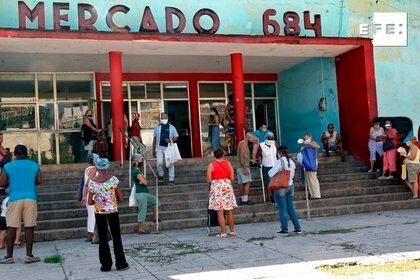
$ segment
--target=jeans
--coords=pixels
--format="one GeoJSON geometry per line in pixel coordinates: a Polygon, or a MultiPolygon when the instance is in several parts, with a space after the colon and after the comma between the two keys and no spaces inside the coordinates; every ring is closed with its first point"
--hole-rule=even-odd
{"type": "Polygon", "coordinates": [[[112,267],[112,259],[109,245],[107,236],[108,230],[108,225],[112,236],[114,251],[116,266],[117,269],[122,269],[128,266],[124,253],[121,237],[120,230],[120,225],[118,212],[114,213],[108,214],[95,214],[96,220],[96,224],[98,232],[99,240],[99,258],[103,269],[108,270],[112,267]]]}
{"type": "Polygon", "coordinates": [[[220,148],[220,129],[218,125],[213,125],[215,126],[210,126],[209,129],[211,132],[211,146],[213,151],[215,151],[220,148]]]}
{"type": "MultiPolygon", "coordinates": [[[[164,171],[165,167],[164,152],[167,148],[168,147],[157,146],[156,148],[157,164],[157,168],[159,177],[163,177],[164,175],[164,171]]],[[[173,164],[168,168],[169,174],[169,181],[174,181],[175,177],[175,169],[173,164]]]]}
{"type": "Polygon", "coordinates": [[[274,193],[275,199],[277,206],[280,218],[281,228],[284,231],[288,232],[288,215],[293,223],[295,230],[301,230],[297,214],[293,204],[294,186],[290,185],[288,188],[276,190],[274,193]]]}

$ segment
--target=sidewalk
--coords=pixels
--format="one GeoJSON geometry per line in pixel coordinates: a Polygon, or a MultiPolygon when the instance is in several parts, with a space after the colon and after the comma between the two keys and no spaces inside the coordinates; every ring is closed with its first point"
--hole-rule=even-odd
{"type": "MultiPolygon", "coordinates": [[[[131,267],[128,271],[121,272],[113,271],[106,273],[99,272],[98,247],[87,243],[81,239],[36,243],[34,249],[35,254],[43,259],[48,256],[59,255],[63,258],[62,264],[52,264],[42,263],[27,265],[23,264],[25,249],[15,249],[15,265],[2,265],[0,271],[1,279],[13,280],[18,279],[55,279],[180,279],[184,280],[197,279],[285,279],[290,276],[294,279],[420,279],[420,270],[412,272],[385,274],[378,273],[358,276],[352,278],[332,276],[315,269],[321,264],[335,264],[341,262],[356,261],[366,263],[375,263],[393,260],[420,259],[420,209],[371,213],[319,218],[301,221],[305,234],[299,235],[279,236],[274,234],[280,225],[276,222],[240,225],[236,227],[239,237],[220,240],[215,237],[208,237],[205,228],[165,231],[158,235],[140,235],[132,234],[123,236],[124,245],[127,252],[127,259],[131,267]]],[[[4,255],[6,250],[0,250],[0,256],[4,255]]]]}

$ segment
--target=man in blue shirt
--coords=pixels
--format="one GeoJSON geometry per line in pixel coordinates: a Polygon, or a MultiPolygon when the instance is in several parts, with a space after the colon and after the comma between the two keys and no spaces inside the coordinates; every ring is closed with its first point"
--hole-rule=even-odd
{"type": "Polygon", "coordinates": [[[25,263],[32,263],[41,261],[39,257],[34,257],[32,252],[34,237],[34,227],[36,226],[37,212],[36,185],[42,184],[42,177],[38,164],[28,159],[27,147],[23,145],[17,145],[14,150],[16,160],[10,163],[6,164],[0,176],[0,186],[6,186],[9,181],[9,201],[7,206],[6,221],[8,227],[7,232],[7,256],[0,260],[0,264],[10,264],[14,263],[13,254],[14,242],[17,228],[21,226],[22,217],[25,229],[26,251],[25,263]]]}
{"type": "MultiPolygon", "coordinates": [[[[175,127],[168,123],[168,117],[167,113],[161,113],[160,119],[160,123],[154,130],[154,135],[152,147],[153,147],[153,157],[156,157],[157,159],[158,181],[162,183],[163,181],[165,164],[164,159],[164,153],[168,147],[169,143],[177,141],[179,136],[177,131],[175,127]]],[[[170,186],[174,185],[175,175],[175,169],[173,164],[168,168],[169,174],[169,184],[170,186]]]]}
{"type": "Polygon", "coordinates": [[[267,139],[268,133],[270,133],[271,132],[267,129],[267,125],[264,123],[262,123],[259,129],[254,132],[256,137],[258,138],[258,142],[261,143],[265,142],[267,139]]]}

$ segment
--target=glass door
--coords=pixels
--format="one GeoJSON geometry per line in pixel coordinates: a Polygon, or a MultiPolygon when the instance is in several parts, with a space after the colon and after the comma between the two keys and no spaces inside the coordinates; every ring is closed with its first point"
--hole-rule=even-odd
{"type": "Polygon", "coordinates": [[[256,99],[255,102],[255,117],[256,129],[257,129],[264,123],[267,125],[269,130],[274,133],[274,134],[277,138],[278,133],[276,119],[277,121],[276,104],[276,100],[269,99],[263,100],[265,99],[256,99]]]}

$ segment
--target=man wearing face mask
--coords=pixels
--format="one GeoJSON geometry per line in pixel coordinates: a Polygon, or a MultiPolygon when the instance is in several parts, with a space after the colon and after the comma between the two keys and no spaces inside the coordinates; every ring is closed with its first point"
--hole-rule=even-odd
{"type": "Polygon", "coordinates": [[[317,170],[318,166],[317,159],[316,150],[320,148],[320,147],[316,142],[312,140],[312,135],[308,133],[304,137],[302,142],[299,141],[302,145],[303,162],[302,162],[304,169],[305,184],[307,185],[310,195],[310,199],[321,199],[320,185],[317,176],[317,170]]]}
{"type": "MultiPolygon", "coordinates": [[[[168,146],[169,142],[176,142],[179,136],[177,131],[175,127],[168,123],[168,117],[167,113],[161,113],[160,119],[160,123],[154,130],[154,135],[152,147],[154,147],[153,152],[153,157],[156,157],[157,159],[158,179],[161,184],[164,178],[164,170],[165,166],[164,159],[164,153],[168,146]]],[[[169,184],[170,186],[174,185],[175,175],[175,169],[173,164],[168,168],[169,172],[169,184]]]]}
{"type": "Polygon", "coordinates": [[[274,203],[273,191],[267,192],[267,188],[270,182],[270,178],[268,174],[272,167],[276,164],[278,157],[278,145],[274,139],[274,135],[271,131],[267,135],[267,139],[263,142],[259,144],[258,158],[262,159],[261,160],[261,165],[263,177],[263,181],[264,187],[268,195],[269,200],[274,203]]]}
{"type": "Polygon", "coordinates": [[[258,142],[260,143],[264,143],[268,137],[268,134],[271,133],[268,129],[266,124],[264,123],[262,123],[259,129],[254,132],[256,137],[258,138],[258,142]]]}

